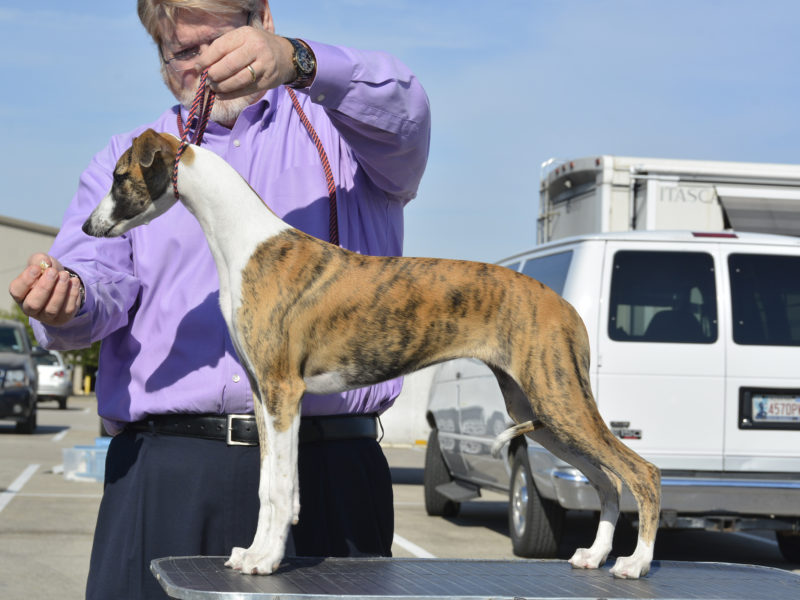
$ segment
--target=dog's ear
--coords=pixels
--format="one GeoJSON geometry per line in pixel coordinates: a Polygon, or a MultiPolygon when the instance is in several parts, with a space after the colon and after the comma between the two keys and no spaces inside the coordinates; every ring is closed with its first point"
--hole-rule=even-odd
{"type": "Polygon", "coordinates": [[[152,129],[148,129],[135,139],[133,143],[136,156],[141,167],[147,168],[151,167],[157,154],[162,153],[169,155],[172,149],[166,140],[152,129]]]}

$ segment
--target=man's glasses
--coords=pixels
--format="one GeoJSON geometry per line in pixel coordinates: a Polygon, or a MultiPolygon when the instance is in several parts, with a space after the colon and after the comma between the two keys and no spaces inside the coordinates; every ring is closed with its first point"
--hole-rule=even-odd
{"type": "MultiPolygon", "coordinates": [[[[203,42],[181,50],[173,54],[170,58],[166,58],[160,46],[159,49],[163,62],[167,65],[174,71],[178,73],[196,68],[196,59],[202,52],[206,48],[223,35],[237,28],[238,27],[229,27],[219,31],[214,37],[203,42]]],[[[247,15],[247,19],[245,25],[250,25],[253,16],[252,12],[247,15]]]]}

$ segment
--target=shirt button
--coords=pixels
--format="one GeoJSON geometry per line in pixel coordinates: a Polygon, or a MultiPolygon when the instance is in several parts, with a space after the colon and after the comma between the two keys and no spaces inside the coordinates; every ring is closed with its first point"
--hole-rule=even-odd
{"type": "Polygon", "coordinates": [[[234,383],[238,383],[240,381],[240,377],[238,374],[234,374],[236,375],[233,375],[232,379],[234,383]]]}
{"type": "Polygon", "coordinates": [[[316,101],[321,103],[322,102],[325,100],[325,94],[320,94],[316,97],[316,101]]]}
{"type": "Polygon", "coordinates": [[[240,144],[240,140],[237,139],[233,141],[234,148],[235,147],[240,147],[241,143],[240,144]]]}

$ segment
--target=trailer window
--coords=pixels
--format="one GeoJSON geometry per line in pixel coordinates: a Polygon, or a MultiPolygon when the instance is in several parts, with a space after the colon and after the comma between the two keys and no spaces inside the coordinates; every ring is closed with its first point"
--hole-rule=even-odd
{"type": "Polygon", "coordinates": [[[701,343],[714,343],[717,338],[717,314],[714,263],[709,253],[694,252],[618,251],[614,257],[612,277],[608,335],[613,340],[631,342],[701,343]]]}
{"type": "Polygon", "coordinates": [[[728,258],[732,294],[733,338],[735,343],[743,345],[800,346],[800,257],[792,256],[733,254],[728,258]]]}
{"type": "Polygon", "coordinates": [[[555,254],[528,259],[523,266],[522,273],[543,283],[561,295],[563,291],[567,275],[572,258],[573,253],[571,250],[555,254]]]}

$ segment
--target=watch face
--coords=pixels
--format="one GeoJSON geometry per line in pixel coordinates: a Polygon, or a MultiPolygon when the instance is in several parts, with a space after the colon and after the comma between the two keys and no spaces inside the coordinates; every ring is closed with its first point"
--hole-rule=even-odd
{"type": "Polygon", "coordinates": [[[296,55],[297,66],[303,74],[309,74],[313,72],[314,68],[314,60],[309,54],[305,48],[300,48],[296,55]]]}

